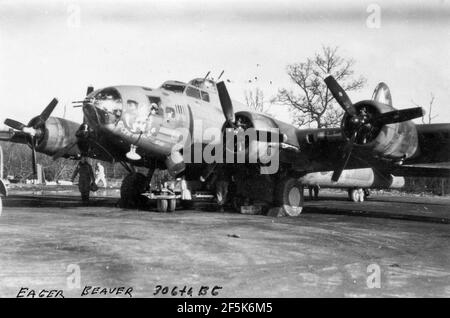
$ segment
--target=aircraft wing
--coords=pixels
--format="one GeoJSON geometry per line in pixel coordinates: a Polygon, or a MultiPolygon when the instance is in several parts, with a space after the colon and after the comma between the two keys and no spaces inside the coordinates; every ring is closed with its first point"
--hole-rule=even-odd
{"type": "MultiPolygon", "coordinates": [[[[382,160],[373,156],[371,152],[359,147],[355,147],[346,165],[347,169],[354,169],[372,167],[382,171],[385,171],[397,176],[444,177],[450,177],[450,124],[430,124],[426,125],[416,125],[418,138],[418,149],[416,154],[412,157],[406,160],[403,165],[399,165],[382,160]]],[[[292,162],[295,170],[304,172],[325,171],[336,169],[345,150],[347,142],[338,128],[332,128],[328,129],[306,129],[296,130],[296,145],[299,149],[299,152],[294,152],[287,148],[287,151],[281,149],[281,156],[285,161],[292,162]]],[[[292,137],[294,133],[292,128],[283,127],[282,132],[292,137]]]]}
{"type": "Polygon", "coordinates": [[[450,124],[425,124],[421,125],[416,125],[419,141],[419,145],[420,151],[417,156],[410,159],[406,164],[438,163],[439,162],[450,162],[450,124]]]}
{"type": "Polygon", "coordinates": [[[389,170],[393,175],[398,176],[421,177],[433,177],[446,178],[450,178],[450,163],[446,163],[442,165],[440,164],[433,164],[425,165],[427,164],[419,165],[404,165],[389,170]]]}
{"type": "Polygon", "coordinates": [[[19,143],[26,144],[28,143],[26,134],[20,131],[17,131],[13,129],[10,129],[2,127],[1,129],[0,127],[0,141],[6,141],[15,143],[19,143]]]}

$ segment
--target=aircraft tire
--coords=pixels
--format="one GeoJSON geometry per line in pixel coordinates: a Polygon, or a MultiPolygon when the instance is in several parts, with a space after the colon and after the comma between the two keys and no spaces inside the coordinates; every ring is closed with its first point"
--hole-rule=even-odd
{"type": "Polygon", "coordinates": [[[284,213],[289,216],[298,216],[302,212],[304,200],[303,187],[297,179],[289,177],[281,179],[278,184],[275,191],[275,204],[280,207],[281,207],[284,213]]]}
{"type": "Polygon", "coordinates": [[[348,191],[349,199],[350,201],[355,202],[364,202],[365,198],[365,193],[363,189],[349,189],[348,191]]]}
{"type": "Polygon", "coordinates": [[[353,202],[358,202],[359,200],[359,196],[358,189],[349,189],[348,192],[349,200],[353,202]]]}
{"type": "Polygon", "coordinates": [[[168,208],[168,200],[164,199],[158,199],[157,202],[157,210],[160,212],[165,212],[163,213],[167,212],[168,208]]]}
{"type": "Polygon", "coordinates": [[[130,173],[124,178],[122,182],[120,192],[121,200],[121,207],[126,208],[137,208],[141,207],[145,205],[146,198],[140,194],[145,192],[148,188],[147,179],[142,173],[130,173]]]}
{"type": "Polygon", "coordinates": [[[169,200],[168,201],[168,211],[170,212],[174,212],[176,208],[176,199],[171,199],[169,200]]]}

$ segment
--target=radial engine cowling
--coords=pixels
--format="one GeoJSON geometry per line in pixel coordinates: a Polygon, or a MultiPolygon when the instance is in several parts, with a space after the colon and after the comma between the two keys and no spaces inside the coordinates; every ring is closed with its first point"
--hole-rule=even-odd
{"type": "Polygon", "coordinates": [[[267,163],[273,156],[276,151],[275,147],[277,146],[281,138],[278,128],[274,120],[267,116],[261,114],[248,112],[236,112],[236,121],[233,128],[229,127],[225,124],[223,132],[225,149],[228,155],[236,156],[237,162],[262,163],[267,163]]]}
{"type": "Polygon", "coordinates": [[[349,141],[353,137],[354,147],[364,150],[371,151],[375,157],[398,161],[411,157],[416,153],[418,146],[418,138],[417,131],[412,121],[405,121],[394,123],[378,125],[376,120],[371,120],[378,117],[382,114],[395,111],[392,106],[371,100],[365,100],[354,104],[355,109],[357,110],[358,116],[349,116],[345,115],[342,122],[342,132],[349,141]],[[366,121],[366,124],[361,124],[362,121],[366,121]]]}
{"type": "MultiPolygon", "coordinates": [[[[64,119],[56,117],[49,117],[45,122],[45,126],[43,130],[43,134],[38,141],[37,145],[36,150],[51,156],[55,155],[58,151],[70,144],[76,142],[76,132],[79,128],[80,124],[64,119]]],[[[69,150],[68,156],[75,156],[80,152],[76,146],[69,150]]]]}

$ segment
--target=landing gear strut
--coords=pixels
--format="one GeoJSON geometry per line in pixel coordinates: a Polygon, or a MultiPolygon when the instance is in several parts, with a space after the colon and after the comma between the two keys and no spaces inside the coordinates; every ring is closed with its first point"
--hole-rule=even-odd
{"type": "Polygon", "coordinates": [[[1,178],[0,181],[0,216],[2,212],[2,196],[7,196],[8,192],[6,188],[4,183],[3,182],[1,178]]]}

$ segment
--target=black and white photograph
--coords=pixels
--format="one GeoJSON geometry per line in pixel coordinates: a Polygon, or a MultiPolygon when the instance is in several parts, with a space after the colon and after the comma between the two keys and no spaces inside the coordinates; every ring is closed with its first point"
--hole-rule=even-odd
{"type": "Polygon", "coordinates": [[[261,0],[0,0],[0,245],[0,298],[143,298],[171,300],[168,313],[194,313],[205,316],[220,313],[276,313],[282,306],[275,299],[335,298],[450,298],[450,0],[275,1],[261,0]]]}

